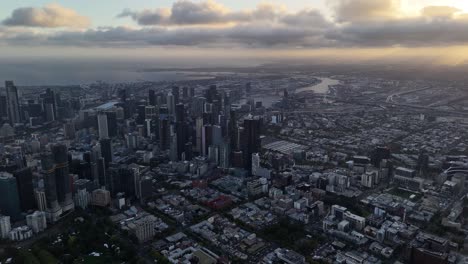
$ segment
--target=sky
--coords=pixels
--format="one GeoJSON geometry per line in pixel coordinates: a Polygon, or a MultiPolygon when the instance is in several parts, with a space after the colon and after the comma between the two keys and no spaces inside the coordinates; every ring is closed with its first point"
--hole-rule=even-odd
{"type": "Polygon", "coordinates": [[[382,59],[398,57],[434,58],[438,63],[454,64],[465,63],[468,49],[468,0],[263,0],[66,0],[55,1],[39,0],[1,0],[0,5],[0,56],[7,58],[30,58],[34,57],[73,58],[107,57],[112,58],[147,57],[178,58],[191,57],[218,59],[233,57],[290,58],[315,57],[353,60],[382,59]]]}

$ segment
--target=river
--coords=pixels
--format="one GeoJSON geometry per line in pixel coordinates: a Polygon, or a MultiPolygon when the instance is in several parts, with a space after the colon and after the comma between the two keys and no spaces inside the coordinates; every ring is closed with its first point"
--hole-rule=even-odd
{"type": "Polygon", "coordinates": [[[337,85],[340,84],[340,81],[338,80],[322,77],[315,77],[321,81],[321,82],[315,85],[302,88],[296,90],[295,93],[298,93],[306,91],[314,91],[314,93],[321,94],[327,94],[329,91],[329,86],[337,85]]]}

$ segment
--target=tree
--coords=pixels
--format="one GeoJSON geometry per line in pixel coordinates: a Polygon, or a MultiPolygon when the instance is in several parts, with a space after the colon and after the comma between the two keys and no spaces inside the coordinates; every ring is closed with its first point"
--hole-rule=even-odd
{"type": "Polygon", "coordinates": [[[38,258],[39,258],[41,264],[55,264],[60,262],[49,252],[45,250],[40,250],[38,254],[38,258]]]}

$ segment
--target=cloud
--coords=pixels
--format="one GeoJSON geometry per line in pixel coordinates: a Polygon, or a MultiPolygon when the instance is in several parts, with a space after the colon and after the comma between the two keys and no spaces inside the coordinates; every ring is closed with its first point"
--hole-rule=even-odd
{"type": "Polygon", "coordinates": [[[7,26],[19,26],[32,27],[55,28],[59,27],[80,28],[84,28],[89,26],[90,22],[89,18],[80,15],[73,10],[61,6],[57,4],[51,4],[41,8],[31,7],[24,7],[13,10],[11,16],[3,21],[3,24],[7,26]]]}
{"type": "MultiPolygon", "coordinates": [[[[220,25],[232,23],[241,23],[265,21],[274,22],[279,21],[287,16],[291,16],[296,14],[289,14],[286,9],[280,6],[268,3],[261,3],[255,8],[250,10],[236,11],[231,10],[213,0],[209,0],[201,2],[194,2],[187,0],[179,0],[173,4],[171,8],[145,9],[141,11],[133,11],[129,9],[125,10],[117,16],[121,18],[126,17],[130,17],[140,25],[144,26],[159,25],[171,26],[194,25],[220,25]]],[[[323,16],[318,11],[315,15],[323,16]]]]}
{"type": "Polygon", "coordinates": [[[328,33],[326,38],[333,39],[342,46],[387,47],[396,46],[415,47],[446,46],[451,45],[462,45],[468,43],[468,21],[455,19],[439,20],[429,20],[422,18],[410,18],[398,20],[386,21],[371,23],[354,23],[328,33]]]}
{"type": "Polygon", "coordinates": [[[335,17],[338,22],[351,22],[358,21],[379,20],[392,19],[398,17],[400,13],[400,0],[335,0],[333,6],[335,13],[335,17]]]}
{"type": "Polygon", "coordinates": [[[461,12],[461,10],[457,8],[449,6],[426,6],[428,7],[424,7],[421,11],[421,14],[426,17],[439,17],[443,18],[444,17],[449,18],[460,12],[461,12]]]}
{"type": "Polygon", "coordinates": [[[291,12],[281,6],[265,3],[249,10],[233,11],[213,1],[193,2],[186,0],[178,0],[172,7],[139,11],[124,10],[119,16],[132,18],[140,25],[136,28],[120,27],[94,28],[82,31],[65,30],[49,32],[20,27],[0,27],[0,42],[9,45],[68,46],[85,47],[93,46],[106,47],[143,47],[166,46],[209,47],[287,48],[294,49],[308,48],[401,47],[424,47],[458,45],[468,45],[468,15],[453,7],[441,6],[429,6],[421,10],[419,14],[409,17],[402,14],[398,0],[335,0],[333,7],[335,16],[334,20],[328,20],[319,10],[305,9],[291,12]]]}

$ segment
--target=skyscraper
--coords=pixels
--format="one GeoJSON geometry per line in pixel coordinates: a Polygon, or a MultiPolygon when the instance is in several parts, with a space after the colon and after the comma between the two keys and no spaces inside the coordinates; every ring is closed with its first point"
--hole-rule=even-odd
{"type": "Polygon", "coordinates": [[[243,137],[243,141],[241,143],[243,147],[244,161],[244,168],[251,171],[252,160],[251,158],[253,153],[257,153],[260,152],[261,144],[260,139],[261,123],[261,119],[250,117],[246,119],[245,118],[243,127],[244,127],[243,137]]]}
{"type": "Polygon", "coordinates": [[[14,84],[13,81],[7,81],[5,82],[6,94],[7,104],[8,116],[10,124],[14,124],[22,122],[21,121],[20,108],[17,88],[14,84]]]}
{"type": "Polygon", "coordinates": [[[4,172],[0,172],[0,191],[1,195],[0,204],[0,214],[8,216],[16,220],[20,218],[21,214],[20,201],[18,191],[17,182],[15,178],[10,173],[4,172]]]}
{"type": "Polygon", "coordinates": [[[6,96],[2,95],[0,95],[0,119],[4,117],[8,117],[8,115],[7,100],[6,96]]]}
{"type": "Polygon", "coordinates": [[[176,106],[174,95],[171,93],[170,92],[167,96],[167,105],[169,112],[170,115],[174,116],[175,114],[175,104],[176,106]]]}
{"type": "Polygon", "coordinates": [[[156,100],[157,97],[156,96],[155,91],[150,89],[148,92],[148,101],[150,106],[156,106],[157,101],[156,100]]]}
{"type": "Polygon", "coordinates": [[[172,94],[174,97],[174,102],[176,106],[179,102],[180,98],[180,91],[178,86],[173,86],[172,89],[172,94]]]}
{"type": "Polygon", "coordinates": [[[55,171],[54,156],[50,153],[44,153],[41,158],[42,175],[43,175],[45,190],[47,205],[47,209],[46,211],[48,220],[52,222],[56,222],[61,214],[62,210],[58,203],[56,182],[55,171]]]}
{"type": "Polygon", "coordinates": [[[31,210],[36,208],[36,203],[35,203],[33,186],[32,177],[32,172],[30,168],[25,168],[15,171],[13,174],[17,181],[18,190],[20,201],[22,211],[26,211],[31,210]]]}
{"type": "Polygon", "coordinates": [[[71,180],[69,172],[68,155],[68,151],[67,146],[61,144],[57,144],[52,147],[52,151],[54,159],[55,167],[56,184],[58,201],[62,207],[65,212],[74,208],[72,197],[71,186],[71,180]]]}
{"type": "Polygon", "coordinates": [[[107,118],[108,136],[111,138],[116,137],[118,133],[117,116],[117,115],[116,111],[108,111],[104,114],[106,114],[107,118]]]}
{"type": "Polygon", "coordinates": [[[102,113],[98,113],[97,117],[98,121],[98,125],[99,139],[105,139],[109,137],[108,130],[108,122],[106,113],[100,112],[102,113]]]}
{"type": "Polygon", "coordinates": [[[100,139],[101,155],[104,159],[106,169],[111,162],[113,161],[112,144],[111,140],[109,139],[102,139],[101,141],[100,139]]]}
{"type": "Polygon", "coordinates": [[[170,124],[167,115],[162,115],[160,116],[159,125],[159,139],[160,147],[162,150],[166,150],[169,149],[170,145],[170,124]]]}

